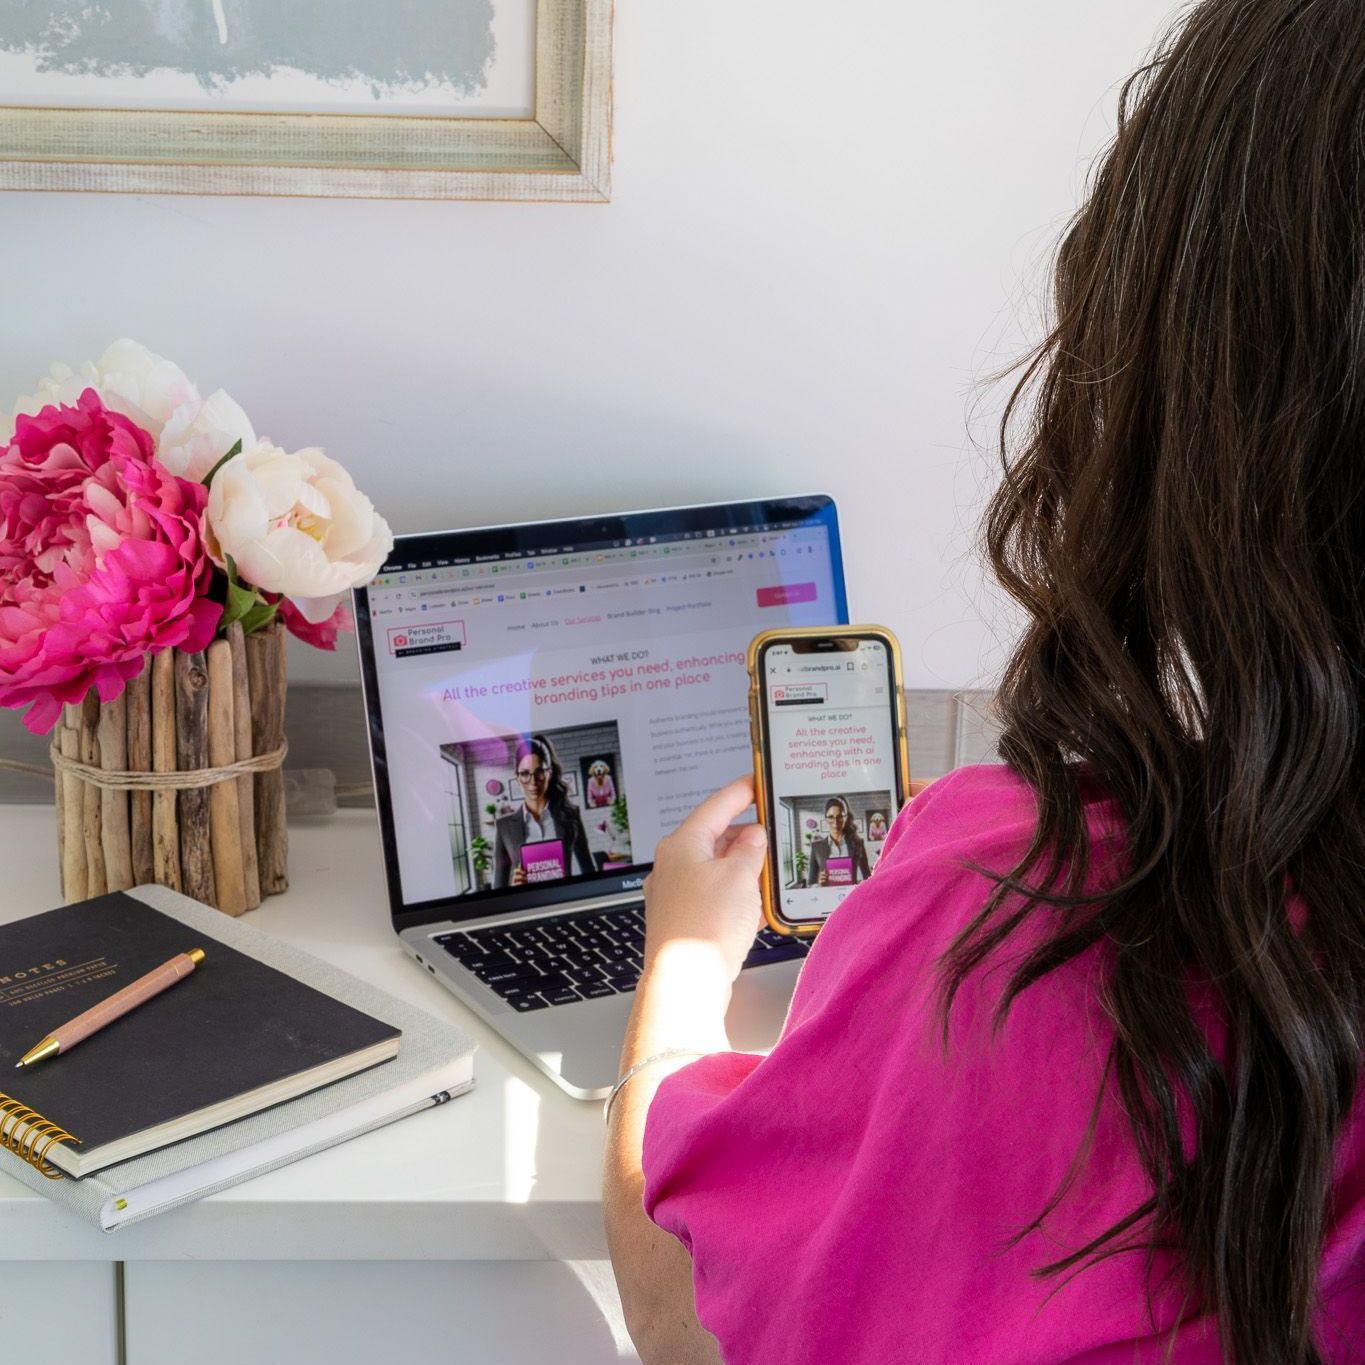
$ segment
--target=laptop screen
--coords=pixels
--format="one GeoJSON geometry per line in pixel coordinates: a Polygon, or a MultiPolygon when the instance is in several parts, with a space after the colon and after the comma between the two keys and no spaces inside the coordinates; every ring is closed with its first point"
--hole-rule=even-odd
{"type": "Polygon", "coordinates": [[[835,508],[830,498],[814,496],[400,537],[389,560],[356,599],[357,627],[392,910],[404,922],[465,918],[639,888],[655,846],[704,796],[750,767],[745,652],[759,630],[782,626],[848,622],[835,508]]]}

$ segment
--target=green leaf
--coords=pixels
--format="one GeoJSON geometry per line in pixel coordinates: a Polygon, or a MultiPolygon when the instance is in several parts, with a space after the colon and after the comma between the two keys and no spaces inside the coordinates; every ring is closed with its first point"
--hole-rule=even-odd
{"type": "Polygon", "coordinates": [[[235,576],[229,576],[227,586],[227,599],[221,625],[226,626],[235,621],[243,621],[244,632],[247,628],[245,622],[253,609],[266,605],[256,590],[244,587],[235,581],[235,576]]]}
{"type": "Polygon", "coordinates": [[[204,486],[209,487],[214,476],[222,466],[242,451],[242,442],[240,437],[233,445],[210,470],[202,480],[204,486]]]}
{"type": "Polygon", "coordinates": [[[255,606],[242,618],[242,625],[244,634],[250,634],[262,629],[273,621],[277,613],[278,603],[269,603],[258,599],[255,606]]]}

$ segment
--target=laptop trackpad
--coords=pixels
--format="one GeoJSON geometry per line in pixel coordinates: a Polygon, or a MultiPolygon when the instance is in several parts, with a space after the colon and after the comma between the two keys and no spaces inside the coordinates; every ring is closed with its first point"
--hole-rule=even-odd
{"type": "Polygon", "coordinates": [[[738,1051],[768,1051],[776,1042],[785,1019],[791,996],[803,959],[759,966],[742,972],[735,985],[726,1021],[727,1029],[733,1048],[738,1051]]]}
{"type": "MultiPolygon", "coordinates": [[[[557,1074],[568,1089],[582,1098],[605,1092],[615,1078],[616,1061],[633,995],[625,994],[592,1003],[594,1007],[568,1006],[526,1014],[501,1016],[499,1023],[508,1034],[534,1053],[551,1074],[557,1074]]],[[[726,1023],[732,1046],[739,1051],[764,1052],[772,1048],[780,1033],[803,959],[759,966],[742,972],[735,985],[726,1023]]]]}

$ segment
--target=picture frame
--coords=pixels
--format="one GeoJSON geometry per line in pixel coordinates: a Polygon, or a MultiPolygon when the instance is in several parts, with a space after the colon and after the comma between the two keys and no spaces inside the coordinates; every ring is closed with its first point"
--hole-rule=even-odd
{"type": "Polygon", "coordinates": [[[621,789],[619,752],[613,751],[582,755],[579,760],[579,772],[585,810],[605,810],[610,812],[621,789]],[[594,780],[594,770],[603,775],[594,780]]]}
{"type": "Polygon", "coordinates": [[[342,113],[236,112],[213,110],[0,106],[0,190],[522,201],[605,203],[610,201],[612,0],[536,0],[533,114],[526,118],[342,113]]]}

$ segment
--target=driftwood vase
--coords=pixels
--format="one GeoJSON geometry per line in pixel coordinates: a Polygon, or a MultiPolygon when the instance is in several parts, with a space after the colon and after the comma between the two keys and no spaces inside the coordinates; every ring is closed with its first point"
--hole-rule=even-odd
{"type": "Polygon", "coordinates": [[[284,753],[285,655],[283,627],[278,623],[245,637],[237,623],[203,652],[162,651],[115,701],[102,704],[92,691],[81,705],[67,705],[53,740],[63,897],[67,903],[149,882],[164,884],[236,916],[287,888],[287,841],[282,764],[284,753]]]}

